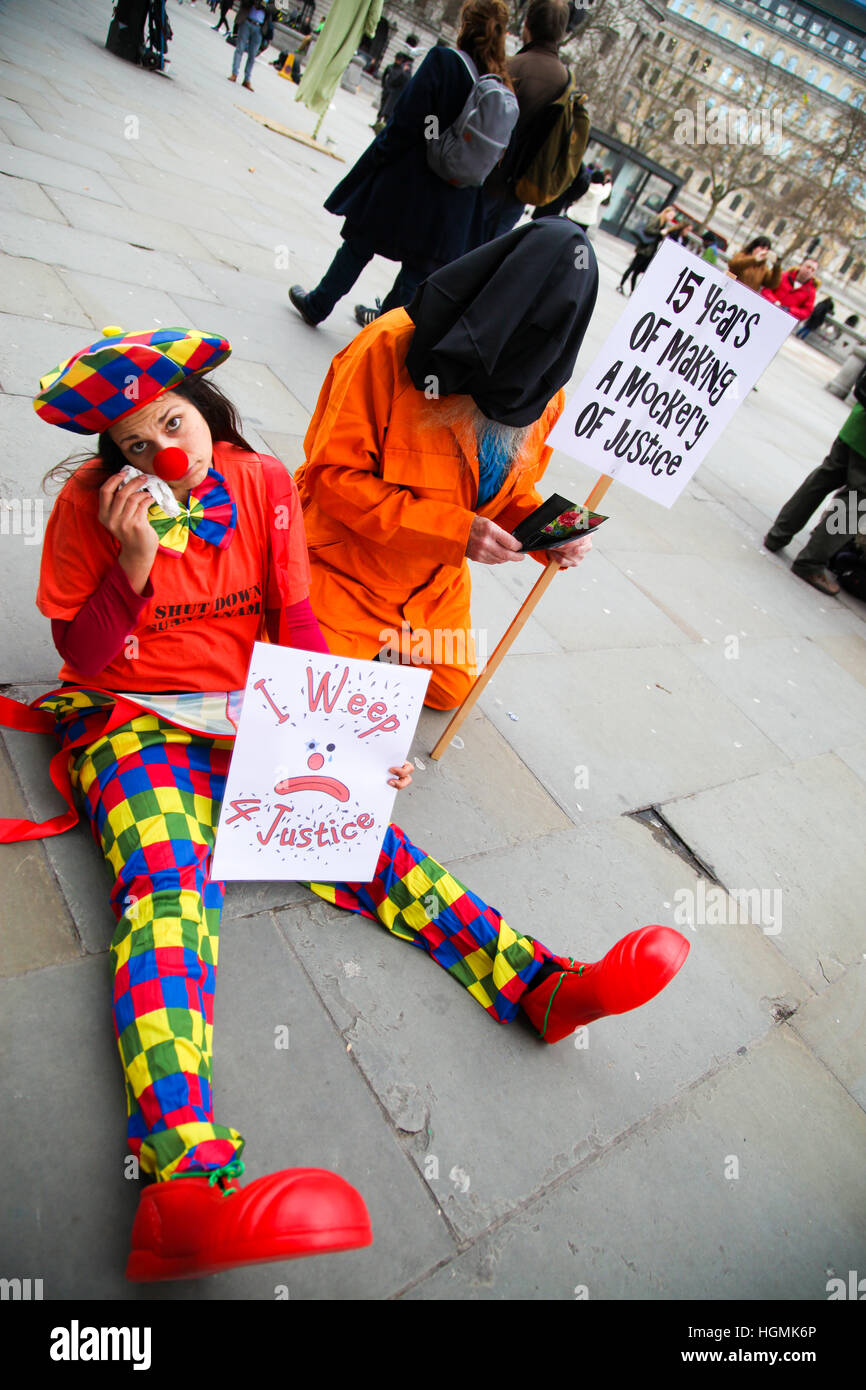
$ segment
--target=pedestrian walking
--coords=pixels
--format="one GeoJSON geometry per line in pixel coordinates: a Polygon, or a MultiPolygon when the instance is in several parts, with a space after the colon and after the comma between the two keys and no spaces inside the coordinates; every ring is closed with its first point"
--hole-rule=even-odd
{"type": "Polygon", "coordinates": [[[226,33],[230,33],[229,25],[227,16],[233,5],[233,0],[219,0],[220,13],[218,23],[212,27],[215,31],[219,32],[223,25],[225,25],[226,33]]]}
{"type": "Polygon", "coordinates": [[[246,67],[242,86],[251,91],[254,90],[251,84],[251,77],[256,57],[262,45],[265,26],[269,16],[269,7],[254,0],[241,0],[238,13],[237,39],[234,52],[232,71],[229,80],[233,82],[237,81],[243,59],[246,54],[246,67]]]}
{"type": "Polygon", "coordinates": [[[775,289],[767,286],[761,290],[762,296],[785,310],[798,320],[808,319],[814,307],[816,291],[814,276],[818,266],[817,261],[808,257],[797,267],[783,273],[775,289]]]}
{"type": "Polygon", "coordinates": [[[630,276],[629,294],[633,293],[639,277],[645,272],[662,241],[676,231],[677,221],[677,213],[675,208],[671,205],[664,209],[637,234],[637,246],[632,259],[616,288],[618,293],[625,295],[625,282],[630,276]]]}
{"type": "Polygon", "coordinates": [[[509,12],[503,0],[465,0],[457,42],[458,52],[437,45],[428,53],[415,76],[398,99],[390,121],[324,203],[328,211],[344,216],[341,246],[321,281],[309,293],[297,284],[288,291],[291,303],[312,327],[326,319],[340,298],[347,294],[375,254],[400,262],[402,266],[385,301],[373,308],[357,304],[354,317],[363,325],[385,312],[408,303],[420,283],[435,270],[484,241],[482,187],[456,187],[435,173],[427,161],[431,129],[444,133],[459,116],[475,84],[461,52],[467,54],[479,74],[494,74],[507,83],[504,44],[509,12]]]}
{"type": "Polygon", "coordinates": [[[506,156],[491,172],[484,185],[484,240],[490,240],[511,230],[518,222],[525,208],[524,202],[516,198],[507,173],[509,154],[512,149],[522,146],[528,131],[546,108],[562,94],[569,81],[569,71],[559,58],[559,47],[565,36],[569,5],[563,0],[530,0],[522,28],[523,47],[506,64],[519,106],[519,115],[506,156]]]}

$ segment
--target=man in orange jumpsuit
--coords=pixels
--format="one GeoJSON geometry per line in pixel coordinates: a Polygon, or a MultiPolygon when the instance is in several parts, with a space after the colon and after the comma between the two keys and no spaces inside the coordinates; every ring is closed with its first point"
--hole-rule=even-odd
{"type": "MultiPolygon", "coordinates": [[[[306,461],[295,477],[303,506],[312,575],[311,604],[332,652],[370,659],[386,645],[403,660],[433,668],[426,704],[448,710],[463,701],[475,678],[468,559],[494,565],[524,558],[511,530],[542,503],[535,486],[552,454],[545,441],[564,405],[564,393],[596,300],[598,277],[594,254],[583,233],[566,219],[544,219],[490,242],[438,271],[423,284],[410,305],[379,317],[333,360],[305,440],[306,461]]],[[[583,536],[555,553],[562,566],[576,565],[591,545],[583,536]]]]}

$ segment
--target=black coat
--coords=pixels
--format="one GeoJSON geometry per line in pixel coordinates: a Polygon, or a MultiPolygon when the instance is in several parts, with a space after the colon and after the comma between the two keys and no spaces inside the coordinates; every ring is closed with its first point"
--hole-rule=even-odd
{"type": "Polygon", "coordinates": [[[430,130],[429,117],[436,116],[440,135],[459,115],[474,85],[466,65],[456,51],[434,46],[399,98],[388,126],[376,138],[325,202],[326,210],[345,217],[342,236],[363,238],[382,256],[414,266],[444,265],[484,242],[482,188],[453,188],[427,166],[425,130],[430,130]]]}

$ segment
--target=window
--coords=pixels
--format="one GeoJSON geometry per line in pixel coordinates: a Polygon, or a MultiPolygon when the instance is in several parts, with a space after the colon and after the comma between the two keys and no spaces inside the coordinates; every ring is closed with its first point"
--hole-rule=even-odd
{"type": "Polygon", "coordinates": [[[777,222],[772,233],[777,236],[783,232],[786,225],[786,219],[782,219],[777,222]]]}
{"type": "Polygon", "coordinates": [[[722,25],[719,36],[724,38],[729,36],[731,29],[731,22],[726,20],[722,25]]]}
{"type": "Polygon", "coordinates": [[[655,37],[654,42],[654,46],[658,47],[662,44],[664,37],[664,32],[660,29],[655,37]]]}
{"type": "Polygon", "coordinates": [[[786,181],[781,190],[781,196],[786,197],[790,194],[793,184],[791,180],[786,180],[786,181]]]}
{"type": "Polygon", "coordinates": [[[688,165],[683,176],[684,182],[688,183],[692,177],[694,173],[694,168],[688,165]]]}
{"type": "Polygon", "coordinates": [[[683,87],[684,79],[681,78],[677,81],[672,89],[671,95],[675,98],[679,97],[683,87]]]}
{"type": "Polygon", "coordinates": [[[838,44],[840,37],[839,33],[833,29],[827,31],[826,38],[827,43],[838,44]]]}
{"type": "Polygon", "coordinates": [[[796,72],[798,64],[798,61],[796,57],[790,57],[786,64],[786,70],[790,72],[796,72]]]}
{"type": "Polygon", "coordinates": [[[838,94],[840,101],[846,101],[850,98],[851,92],[851,85],[846,83],[840,90],[838,94]]]}
{"type": "Polygon", "coordinates": [[[793,17],[793,22],[800,26],[805,26],[808,20],[806,12],[796,11],[793,17]]]}
{"type": "Polygon", "coordinates": [[[826,73],[822,75],[819,84],[819,89],[823,91],[828,91],[831,81],[831,74],[826,73]]]}
{"type": "Polygon", "coordinates": [[[842,275],[846,274],[853,264],[854,260],[853,255],[849,253],[845,258],[839,268],[838,273],[842,275]]]}
{"type": "Polygon", "coordinates": [[[722,71],[719,77],[720,83],[727,84],[731,79],[733,72],[732,68],[730,66],[726,66],[722,71]]]}
{"type": "Polygon", "coordinates": [[[717,104],[714,97],[710,96],[705,103],[705,109],[709,111],[717,104]]]}
{"type": "Polygon", "coordinates": [[[742,200],[741,195],[737,194],[732,199],[729,206],[731,212],[734,212],[739,206],[742,200]]]}
{"type": "Polygon", "coordinates": [[[719,21],[719,17],[717,14],[713,14],[708,21],[707,28],[714,33],[718,26],[719,21]]]}
{"type": "Polygon", "coordinates": [[[775,65],[780,65],[783,61],[785,56],[783,50],[779,47],[772,56],[771,62],[775,65]]]}
{"type": "Polygon", "coordinates": [[[817,67],[811,66],[806,74],[805,80],[809,83],[814,83],[817,77],[817,67]]]}
{"type": "Polygon", "coordinates": [[[779,149],[779,157],[786,157],[790,152],[793,147],[793,141],[786,139],[782,143],[779,149]]]}
{"type": "Polygon", "coordinates": [[[864,91],[858,91],[852,99],[852,106],[859,109],[862,105],[864,100],[864,91]]]}
{"type": "Polygon", "coordinates": [[[643,81],[649,68],[649,63],[645,59],[640,65],[638,72],[638,81],[643,81]]]}
{"type": "Polygon", "coordinates": [[[747,218],[751,216],[753,212],[755,207],[755,202],[750,201],[746,206],[742,214],[743,218],[747,218]]]}
{"type": "Polygon", "coordinates": [[[673,52],[678,45],[679,41],[677,37],[672,37],[668,40],[667,47],[667,52],[673,52]]]}
{"type": "Polygon", "coordinates": [[[776,11],[780,17],[786,17],[789,12],[789,6],[786,4],[777,4],[776,11]]]}
{"type": "Polygon", "coordinates": [[[861,261],[855,265],[850,277],[852,281],[859,280],[862,276],[866,265],[861,261]]]}
{"type": "Polygon", "coordinates": [[[698,60],[700,56],[699,50],[695,49],[690,55],[688,64],[690,67],[694,67],[698,60]]]}
{"type": "Polygon", "coordinates": [[[657,83],[661,74],[659,68],[654,68],[649,78],[649,86],[655,86],[657,83]]]}
{"type": "Polygon", "coordinates": [[[694,11],[695,7],[693,3],[687,4],[682,13],[684,18],[689,18],[694,11]]]}
{"type": "Polygon", "coordinates": [[[698,190],[699,194],[704,194],[709,189],[711,182],[711,178],[708,176],[703,179],[698,190]]]}
{"type": "Polygon", "coordinates": [[[760,38],[755,42],[753,50],[756,55],[762,54],[765,46],[763,38],[760,38]]]}
{"type": "Polygon", "coordinates": [[[854,40],[849,39],[845,42],[844,47],[844,51],[848,53],[854,52],[856,48],[856,44],[854,40]]]}
{"type": "Polygon", "coordinates": [[[710,57],[706,57],[701,65],[701,71],[705,73],[709,71],[712,63],[712,59],[710,57]]]}
{"type": "Polygon", "coordinates": [[[823,27],[822,23],[818,22],[813,22],[810,26],[810,32],[813,34],[821,34],[823,31],[823,27]]]}
{"type": "Polygon", "coordinates": [[[732,91],[737,92],[742,88],[744,80],[742,74],[737,74],[732,84],[732,91]]]}

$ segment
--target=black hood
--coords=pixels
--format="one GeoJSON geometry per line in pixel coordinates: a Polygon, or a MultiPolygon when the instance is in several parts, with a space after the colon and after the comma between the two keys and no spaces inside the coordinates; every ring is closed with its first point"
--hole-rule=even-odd
{"type": "Polygon", "coordinates": [[[488,418],[507,425],[525,426],[539,419],[551,398],[568,382],[594,308],[599,283],[595,255],[584,233],[566,217],[548,217],[525,225],[469,253],[432,274],[420,287],[406,309],[416,326],[405,364],[416,389],[429,391],[432,376],[438,395],[467,394],[488,418]]]}

